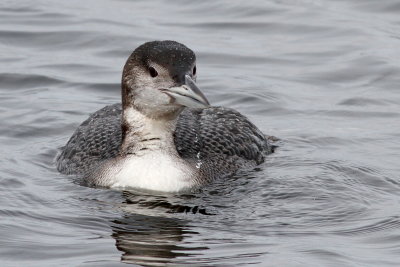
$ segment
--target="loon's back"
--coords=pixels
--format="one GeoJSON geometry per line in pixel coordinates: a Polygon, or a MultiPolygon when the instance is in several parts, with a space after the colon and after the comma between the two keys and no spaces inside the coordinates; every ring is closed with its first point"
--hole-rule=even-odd
{"type": "MultiPolygon", "coordinates": [[[[264,134],[243,115],[231,109],[220,107],[212,107],[204,109],[197,109],[187,108],[180,114],[174,134],[174,142],[179,156],[191,164],[195,168],[201,168],[203,179],[210,180],[220,176],[224,176],[232,174],[240,168],[256,166],[264,161],[266,155],[273,152],[273,148],[264,134]]],[[[61,173],[84,175],[96,168],[101,162],[118,156],[122,140],[121,121],[122,108],[120,103],[102,108],[93,114],[79,126],[57,158],[57,168],[61,173]]]]}

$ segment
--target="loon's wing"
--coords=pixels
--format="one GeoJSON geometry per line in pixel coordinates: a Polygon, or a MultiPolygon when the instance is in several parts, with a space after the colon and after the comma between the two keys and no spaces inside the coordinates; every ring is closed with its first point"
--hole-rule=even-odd
{"type": "Polygon", "coordinates": [[[211,107],[204,109],[190,109],[186,108],[181,114],[174,134],[174,138],[177,149],[181,157],[192,162],[203,171],[206,177],[212,177],[231,174],[243,167],[253,167],[264,162],[266,155],[273,152],[274,146],[270,145],[269,141],[263,133],[243,115],[232,109],[221,107],[211,107]]]}
{"type": "Polygon", "coordinates": [[[70,174],[83,174],[90,170],[99,163],[103,161],[118,156],[119,148],[122,139],[121,128],[121,117],[122,109],[121,104],[115,104],[104,107],[94,113],[78,127],[69,140],[65,147],[63,147],[61,152],[57,157],[57,168],[61,173],[70,174]]]}
{"type": "MultiPolygon", "coordinates": [[[[185,108],[179,117],[174,136],[175,145],[180,156],[200,168],[207,177],[233,173],[243,164],[254,166],[263,162],[266,155],[272,152],[272,147],[262,132],[245,117],[238,112],[231,109],[219,107],[211,107],[206,109],[193,109],[185,108]]],[[[103,108],[93,114],[80,125],[57,158],[57,167],[60,172],[68,174],[83,174],[102,161],[117,156],[121,140],[121,115],[122,111],[121,104],[114,104],[103,108]]]]}

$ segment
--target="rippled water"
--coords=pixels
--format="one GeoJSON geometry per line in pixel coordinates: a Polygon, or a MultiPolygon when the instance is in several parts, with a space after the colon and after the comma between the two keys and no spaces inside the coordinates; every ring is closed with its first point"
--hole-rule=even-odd
{"type": "Polygon", "coordinates": [[[0,6],[0,259],[1,266],[112,266],[127,262],[139,265],[248,266],[398,266],[400,262],[400,165],[400,93],[400,3],[396,0],[333,1],[325,0],[238,1],[113,1],[109,0],[65,1],[20,1],[2,0],[0,6]],[[56,171],[53,160],[60,146],[64,145],[76,127],[92,112],[108,104],[120,101],[119,83],[123,64],[132,50],[143,42],[156,39],[173,39],[184,43],[198,54],[198,84],[213,104],[235,108],[247,116],[266,133],[281,138],[280,148],[257,169],[204,187],[201,191],[182,195],[149,195],[139,192],[123,192],[82,187],[56,171]]]}

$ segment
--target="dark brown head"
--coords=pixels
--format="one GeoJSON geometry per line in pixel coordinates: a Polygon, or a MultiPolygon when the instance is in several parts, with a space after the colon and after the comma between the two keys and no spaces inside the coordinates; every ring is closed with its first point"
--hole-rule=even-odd
{"type": "Polygon", "coordinates": [[[156,118],[170,116],[180,112],[183,106],[196,107],[205,107],[209,105],[207,100],[195,84],[196,76],[196,58],[194,52],[184,45],[174,41],[153,41],[144,44],[135,49],[127,61],[123,70],[122,83],[122,101],[124,110],[127,108],[132,107],[151,118],[156,118]]]}

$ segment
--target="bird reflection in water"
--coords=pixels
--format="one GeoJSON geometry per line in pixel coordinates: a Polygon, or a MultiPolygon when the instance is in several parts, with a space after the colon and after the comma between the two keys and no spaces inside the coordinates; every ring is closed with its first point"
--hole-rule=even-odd
{"type": "MultiPolygon", "coordinates": [[[[186,213],[189,215],[198,216],[211,215],[203,209],[196,206],[192,207],[170,203],[167,197],[136,195],[127,191],[123,193],[126,200],[126,205],[124,206],[125,214],[123,218],[114,220],[110,223],[113,232],[112,236],[116,241],[116,246],[119,251],[123,252],[121,259],[122,262],[139,264],[145,266],[163,266],[168,263],[174,263],[174,259],[201,254],[201,251],[209,248],[205,247],[194,247],[188,242],[184,242],[187,239],[199,233],[192,231],[183,218],[174,217],[175,213],[186,213]]],[[[179,264],[184,264],[181,259],[179,264]]]]}

